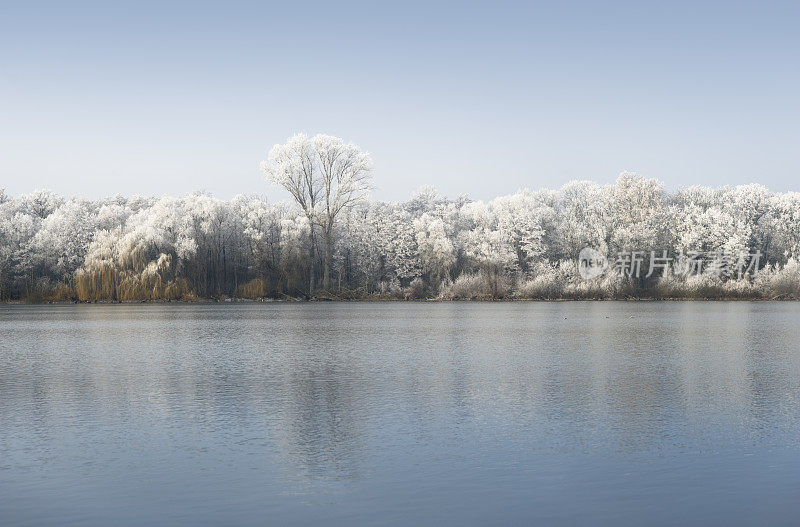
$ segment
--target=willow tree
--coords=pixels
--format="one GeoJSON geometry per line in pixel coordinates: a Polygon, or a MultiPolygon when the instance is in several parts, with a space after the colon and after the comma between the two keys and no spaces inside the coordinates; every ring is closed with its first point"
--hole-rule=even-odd
{"type": "Polygon", "coordinates": [[[342,211],[350,208],[366,199],[371,188],[372,161],[370,155],[352,143],[345,143],[341,138],[320,134],[310,138],[304,134],[295,134],[282,145],[276,145],[270,150],[268,158],[261,166],[268,180],[285,188],[300,207],[310,224],[311,267],[309,277],[310,292],[314,292],[314,276],[315,226],[321,230],[324,245],[323,289],[330,289],[330,271],[333,248],[336,219],[342,211]]]}

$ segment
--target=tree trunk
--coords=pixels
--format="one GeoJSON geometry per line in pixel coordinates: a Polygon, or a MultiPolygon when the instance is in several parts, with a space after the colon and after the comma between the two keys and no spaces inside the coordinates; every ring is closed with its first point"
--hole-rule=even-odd
{"type": "Polygon", "coordinates": [[[331,233],[329,232],[325,232],[325,260],[324,264],[323,287],[326,292],[330,289],[330,276],[331,254],[331,244],[332,246],[331,233]]]}
{"type": "Polygon", "coordinates": [[[313,223],[310,230],[310,250],[309,273],[309,295],[313,294],[315,288],[314,273],[314,260],[315,238],[314,236],[313,223]]]}

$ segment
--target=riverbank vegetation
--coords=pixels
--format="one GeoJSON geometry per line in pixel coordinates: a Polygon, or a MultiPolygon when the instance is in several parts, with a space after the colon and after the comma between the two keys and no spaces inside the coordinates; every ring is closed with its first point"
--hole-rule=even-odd
{"type": "Polygon", "coordinates": [[[61,301],[128,301],[238,298],[397,299],[487,300],[512,299],[715,298],[790,299],[800,298],[800,193],[775,193],[759,185],[720,188],[692,187],[668,193],[660,182],[624,172],[611,186],[578,180],[555,190],[524,190],[483,203],[464,196],[449,200],[427,186],[403,203],[370,202],[372,158],[353,144],[331,136],[297,134],[271,149],[261,167],[268,181],[287,190],[293,203],[271,203],[263,196],[238,196],[227,202],[201,192],[182,197],[114,197],[97,200],[64,197],[42,190],[12,198],[0,190],[0,300],[61,301]]]}
{"type": "Polygon", "coordinates": [[[32,300],[117,301],[238,297],[243,298],[541,299],[614,298],[798,298],[800,291],[800,193],[774,193],[759,185],[720,188],[692,187],[669,193],[656,181],[625,173],[611,186],[584,181],[570,183],[557,190],[525,190],[487,202],[439,196],[432,188],[423,188],[408,201],[396,203],[360,201],[341,210],[334,227],[325,233],[310,214],[293,204],[271,203],[263,196],[239,196],[227,202],[198,192],[181,198],[114,197],[92,201],[41,191],[13,197],[0,192],[0,300],[32,300]],[[692,275],[680,275],[675,267],[646,278],[649,252],[664,249],[671,253],[761,254],[757,271],[740,275],[709,266],[692,275]],[[632,250],[644,252],[643,271],[639,277],[613,272],[613,255],[608,272],[588,280],[581,277],[575,259],[585,245],[609,255],[632,250]]]}

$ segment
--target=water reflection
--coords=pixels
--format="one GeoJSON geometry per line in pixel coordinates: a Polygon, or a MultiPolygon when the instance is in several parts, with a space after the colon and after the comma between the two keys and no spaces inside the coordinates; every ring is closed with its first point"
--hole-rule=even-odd
{"type": "MultiPolygon", "coordinates": [[[[800,307],[786,303],[587,303],[441,304],[10,306],[0,307],[0,506],[11,520],[24,519],[44,503],[63,520],[69,507],[57,499],[66,487],[75,489],[74,506],[91,520],[119,520],[127,498],[169,494],[177,503],[198,505],[196,517],[181,507],[150,505],[143,510],[156,520],[172,513],[209,521],[233,502],[241,523],[256,523],[264,510],[306,520],[329,518],[332,511],[352,520],[395,508],[398,520],[420,519],[406,509],[412,502],[422,515],[427,504],[462,504],[449,514],[475,520],[475,507],[513,518],[566,519],[558,500],[578,499],[599,518],[625,523],[608,504],[639,491],[628,481],[643,468],[628,463],[669,461],[670,470],[646,475],[653,491],[627,505],[643,513],[658,511],[659,493],[685,493],[673,477],[698,477],[699,466],[710,486],[735,471],[754,479],[765,476],[736,456],[745,454],[796,465],[800,417],[800,307]],[[717,467],[719,456],[724,454],[740,461],[717,467]],[[608,492],[605,503],[593,499],[601,487],[608,492]],[[86,499],[86,493],[103,496],[105,501],[86,499]],[[489,488],[498,501],[486,502],[489,488]]],[[[798,490],[798,476],[772,473],[773,495],[798,490]]],[[[754,491],[745,478],[729,492],[749,497],[754,491]]]]}

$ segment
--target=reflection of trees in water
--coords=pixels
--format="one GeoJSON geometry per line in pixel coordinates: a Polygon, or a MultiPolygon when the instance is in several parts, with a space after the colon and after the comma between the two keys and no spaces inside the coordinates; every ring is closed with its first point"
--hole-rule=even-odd
{"type": "Polygon", "coordinates": [[[680,372],[676,371],[674,347],[652,333],[643,331],[636,336],[629,336],[618,343],[618,348],[607,348],[609,365],[608,374],[603,387],[602,397],[608,406],[605,416],[610,435],[615,438],[620,451],[627,454],[644,453],[663,448],[667,439],[673,447],[681,434],[681,424],[685,422],[685,408],[682,400],[680,372]]]}
{"type": "Polygon", "coordinates": [[[798,338],[800,330],[794,317],[789,318],[783,313],[776,313],[771,317],[748,316],[743,322],[743,348],[742,358],[746,365],[746,385],[749,390],[748,394],[750,427],[754,442],[774,434],[780,426],[782,433],[797,437],[796,430],[792,428],[797,421],[800,410],[800,370],[797,366],[798,338]],[[795,367],[786,367],[794,362],[795,367]]]}
{"type": "MultiPolygon", "coordinates": [[[[60,415],[74,415],[86,422],[102,420],[123,429],[136,429],[142,450],[150,439],[164,437],[182,447],[229,448],[244,454],[272,456],[294,477],[314,482],[364,478],[370,464],[368,457],[389,450],[412,454],[415,445],[441,444],[452,457],[471,440],[518,440],[522,448],[584,448],[596,452],[636,454],[664,449],[734,443],[737,435],[748,435],[754,440],[794,437],[788,428],[797,422],[798,404],[797,331],[788,312],[764,313],[769,304],[651,304],[593,304],[584,309],[581,304],[456,304],[381,306],[281,306],[277,321],[255,306],[240,309],[243,324],[216,308],[206,306],[162,313],[160,306],[150,306],[138,323],[131,316],[134,307],[116,306],[122,311],[94,312],[88,321],[79,319],[48,338],[33,330],[26,343],[30,371],[19,369],[6,357],[0,381],[16,391],[6,391],[0,410],[10,411],[10,402],[29,399],[30,423],[52,425],[60,415]],[[364,317],[362,309],[377,313],[378,321],[364,317]],[[242,439],[246,447],[227,444],[242,439]]],[[[39,443],[52,445],[56,441],[48,426],[30,428],[40,435],[39,443]]]]}
{"type": "Polygon", "coordinates": [[[357,478],[361,476],[366,452],[366,435],[373,399],[365,396],[371,380],[365,371],[363,342],[353,335],[354,326],[341,319],[344,314],[310,305],[310,309],[295,310],[292,320],[283,320],[284,328],[277,337],[277,344],[272,351],[272,393],[267,394],[268,404],[273,407],[270,423],[280,462],[290,465],[294,474],[318,480],[333,480],[357,478]]]}
{"type": "Polygon", "coordinates": [[[367,415],[364,411],[365,398],[359,395],[364,383],[356,369],[333,365],[326,363],[310,363],[311,368],[289,373],[287,379],[286,391],[278,421],[277,440],[287,460],[305,475],[313,478],[332,479],[346,479],[360,477],[366,448],[364,439],[367,415]]]}

